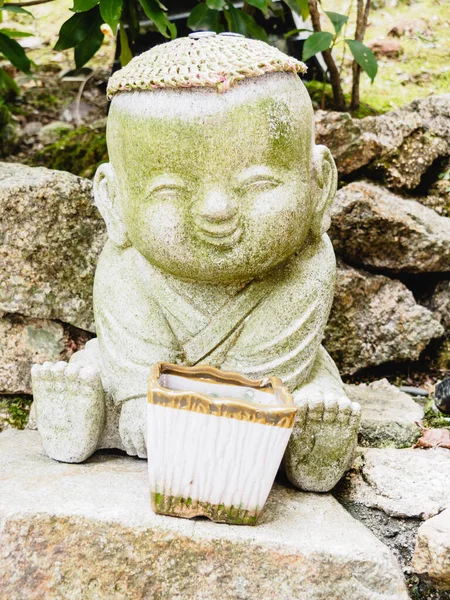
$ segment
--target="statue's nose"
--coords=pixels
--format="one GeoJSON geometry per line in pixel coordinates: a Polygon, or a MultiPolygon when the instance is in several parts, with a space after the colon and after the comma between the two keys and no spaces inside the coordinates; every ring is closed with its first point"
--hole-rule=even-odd
{"type": "Polygon", "coordinates": [[[197,213],[199,217],[210,222],[220,222],[232,219],[237,214],[237,205],[232,195],[224,191],[216,189],[211,189],[206,191],[202,198],[197,206],[197,213]]]}

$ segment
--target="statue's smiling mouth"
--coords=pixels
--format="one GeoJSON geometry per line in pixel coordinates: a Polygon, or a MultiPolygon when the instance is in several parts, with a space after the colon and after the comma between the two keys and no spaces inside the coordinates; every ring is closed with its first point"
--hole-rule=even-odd
{"type": "Polygon", "coordinates": [[[238,242],[242,234],[242,229],[236,219],[225,223],[207,223],[203,221],[200,223],[196,222],[196,234],[198,238],[207,243],[215,246],[226,247],[232,246],[238,242]]]}

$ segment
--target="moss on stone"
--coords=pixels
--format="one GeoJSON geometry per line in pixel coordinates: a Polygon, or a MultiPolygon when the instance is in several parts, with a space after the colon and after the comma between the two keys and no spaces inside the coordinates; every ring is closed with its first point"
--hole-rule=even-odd
{"type": "Polygon", "coordinates": [[[241,506],[237,507],[232,505],[228,508],[223,504],[217,505],[189,498],[178,497],[160,493],[151,493],[152,509],[157,513],[167,515],[185,518],[193,518],[199,516],[205,516],[213,521],[238,525],[255,525],[260,511],[257,509],[250,511],[241,506]]]}
{"type": "Polygon", "coordinates": [[[0,401],[0,430],[7,428],[11,428],[23,430],[27,424],[32,401],[32,398],[16,397],[6,397],[0,401]]]}
{"type": "Polygon", "coordinates": [[[74,174],[89,178],[92,178],[98,165],[108,160],[108,156],[106,144],[106,134],[105,123],[102,121],[98,123],[90,126],[82,126],[61,136],[60,139],[49,145],[32,157],[29,162],[34,166],[45,166],[48,168],[68,171],[74,174]]]}
{"type": "Polygon", "coordinates": [[[427,428],[446,428],[450,429],[450,417],[446,416],[437,409],[434,403],[434,399],[430,399],[424,409],[424,426],[427,428]]]}

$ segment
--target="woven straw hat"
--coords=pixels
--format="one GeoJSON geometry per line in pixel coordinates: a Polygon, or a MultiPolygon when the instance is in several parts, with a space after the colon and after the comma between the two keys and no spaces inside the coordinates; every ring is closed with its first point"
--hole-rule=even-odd
{"type": "Polygon", "coordinates": [[[157,46],[132,59],[125,67],[115,73],[109,80],[107,92],[109,100],[118,93],[139,90],[151,90],[165,88],[214,88],[220,93],[224,92],[241,80],[261,76],[268,73],[283,72],[304,73],[307,67],[301,62],[285,54],[264,42],[245,38],[237,34],[216,34],[212,32],[199,32],[188,37],[180,38],[157,46]]]}

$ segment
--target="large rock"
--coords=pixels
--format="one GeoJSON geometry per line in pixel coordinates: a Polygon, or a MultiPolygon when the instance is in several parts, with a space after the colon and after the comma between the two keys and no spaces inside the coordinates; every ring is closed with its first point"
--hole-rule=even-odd
{"type": "Polygon", "coordinates": [[[332,222],[330,234],[335,250],[346,259],[353,263],[394,272],[424,273],[429,272],[445,272],[450,270],[450,219],[439,215],[433,210],[412,199],[406,199],[394,194],[383,187],[362,181],[352,183],[338,190],[332,209],[332,222]]]}
{"type": "Polygon", "coordinates": [[[365,450],[356,469],[346,475],[342,496],[348,502],[357,503],[372,508],[377,508],[392,516],[427,519],[437,514],[444,509],[450,506],[450,450],[438,448],[428,450],[416,449],[372,449],[365,450]]]}
{"type": "Polygon", "coordinates": [[[37,433],[8,431],[0,434],[0,478],[3,484],[0,499],[0,587],[5,598],[67,598],[88,600],[162,598],[224,599],[280,598],[318,600],[407,600],[407,594],[401,573],[389,550],[362,525],[356,521],[329,495],[306,494],[277,486],[272,490],[260,524],[255,527],[232,526],[157,516],[150,509],[146,461],[99,453],[83,465],[60,464],[44,456],[37,433]]]}
{"type": "Polygon", "coordinates": [[[336,289],[332,310],[325,334],[325,346],[337,363],[342,373],[350,374],[367,367],[393,361],[397,362],[417,359],[430,340],[443,335],[443,328],[429,310],[417,304],[411,292],[400,282],[381,275],[375,275],[338,263],[336,289]]]}
{"type": "Polygon", "coordinates": [[[419,529],[417,541],[412,563],[413,571],[421,575],[427,575],[435,584],[439,588],[445,590],[450,590],[450,509],[447,509],[422,524],[419,529]]]}
{"type": "Polygon", "coordinates": [[[62,324],[43,319],[31,319],[16,315],[8,315],[0,319],[0,393],[12,394],[17,393],[31,394],[31,366],[35,363],[60,360],[66,349],[66,340],[62,324]]]}
{"type": "Polygon", "coordinates": [[[351,385],[346,385],[346,393],[351,400],[360,404],[362,413],[359,435],[359,445],[366,447],[389,447],[402,448],[412,446],[420,436],[422,431],[420,425],[424,415],[422,407],[413,400],[408,394],[404,393],[384,379],[369,384],[351,385]]]}
{"type": "Polygon", "coordinates": [[[378,117],[367,117],[363,119],[353,119],[349,113],[316,111],[315,116],[316,143],[323,144],[330,148],[337,165],[338,170],[341,175],[347,175],[362,168],[381,156],[385,155],[402,145],[405,139],[413,132],[421,126],[421,118],[412,112],[401,116],[397,110],[378,117]]]}
{"type": "Polygon", "coordinates": [[[450,280],[445,280],[438,283],[431,297],[427,302],[427,306],[444,327],[447,335],[450,337],[450,280]]]}
{"type": "Polygon", "coordinates": [[[367,167],[385,180],[386,184],[394,188],[412,189],[418,186],[423,176],[435,160],[450,155],[450,94],[431,96],[415,101],[399,109],[379,116],[354,119],[347,113],[326,113],[320,110],[316,114],[316,141],[326,145],[331,149],[341,175],[347,175],[362,168],[367,167]]]}
{"type": "Polygon", "coordinates": [[[104,223],[92,202],[92,182],[65,172],[29,167],[18,164],[0,163],[0,224],[2,277],[0,281],[0,311],[20,313],[33,317],[62,320],[84,329],[93,330],[92,299],[93,275],[98,256],[106,239],[104,223]]]}
{"type": "Polygon", "coordinates": [[[381,177],[386,185],[394,190],[404,188],[408,190],[413,190],[421,183],[422,177],[431,166],[438,158],[447,156],[449,152],[449,145],[447,141],[422,128],[410,135],[399,148],[384,155],[371,166],[370,171],[377,178],[381,177]]]}

